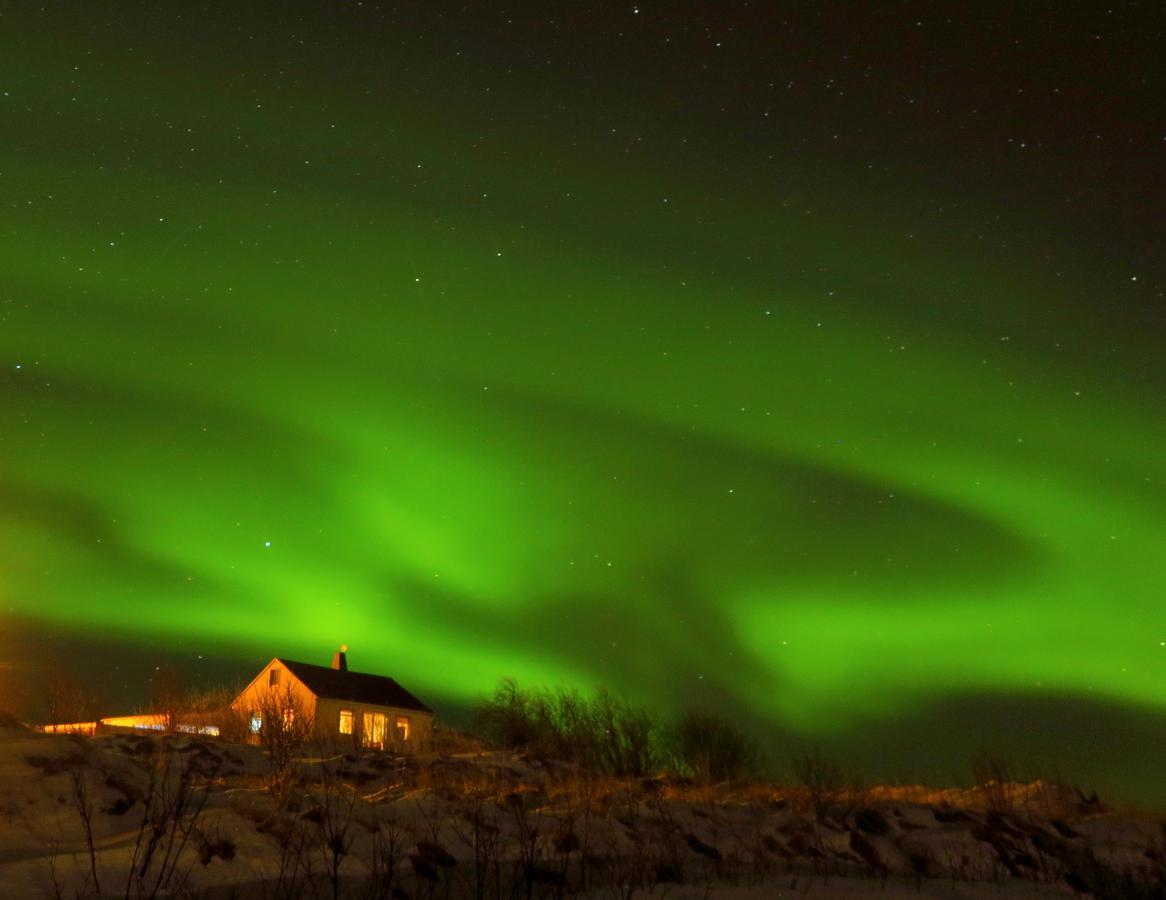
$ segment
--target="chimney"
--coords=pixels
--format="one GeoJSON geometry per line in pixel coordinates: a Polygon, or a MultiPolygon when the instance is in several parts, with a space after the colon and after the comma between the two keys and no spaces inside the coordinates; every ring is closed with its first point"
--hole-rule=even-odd
{"type": "Polygon", "coordinates": [[[346,656],[347,645],[341,645],[340,650],[334,653],[331,668],[343,672],[348,672],[346,656]]]}

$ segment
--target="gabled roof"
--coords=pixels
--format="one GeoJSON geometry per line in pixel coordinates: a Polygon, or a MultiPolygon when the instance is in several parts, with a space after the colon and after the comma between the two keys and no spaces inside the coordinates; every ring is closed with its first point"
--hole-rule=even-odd
{"type": "Polygon", "coordinates": [[[431,709],[391,678],[384,676],[340,670],[281,658],[276,659],[318,697],[414,710],[432,713],[431,709]]]}

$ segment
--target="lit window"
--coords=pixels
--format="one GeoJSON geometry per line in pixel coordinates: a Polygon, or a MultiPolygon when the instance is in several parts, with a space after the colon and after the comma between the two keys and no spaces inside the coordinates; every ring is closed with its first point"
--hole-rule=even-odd
{"type": "Polygon", "coordinates": [[[387,722],[385,715],[380,713],[364,713],[362,719],[362,741],[364,745],[384,749],[387,722]]]}
{"type": "Polygon", "coordinates": [[[283,723],[285,728],[289,728],[294,724],[296,717],[294,707],[288,707],[283,710],[283,723]]]}
{"type": "Polygon", "coordinates": [[[269,687],[279,686],[280,682],[281,669],[274,668],[269,671],[269,687]]]}
{"type": "Polygon", "coordinates": [[[257,712],[252,712],[250,719],[250,730],[252,733],[256,733],[260,732],[262,725],[262,716],[257,712]]]}
{"type": "Polygon", "coordinates": [[[339,734],[351,735],[353,732],[353,723],[354,715],[352,710],[341,710],[339,714],[339,734]]]}
{"type": "Polygon", "coordinates": [[[408,717],[398,716],[395,721],[396,735],[397,740],[403,742],[409,740],[410,730],[410,721],[408,717]]]}

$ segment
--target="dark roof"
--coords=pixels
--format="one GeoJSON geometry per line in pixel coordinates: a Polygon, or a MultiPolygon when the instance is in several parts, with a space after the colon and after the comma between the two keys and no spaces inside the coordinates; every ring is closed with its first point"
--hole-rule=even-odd
{"type": "Polygon", "coordinates": [[[280,658],[278,660],[318,697],[429,712],[433,711],[390,677],[338,670],[327,667],[280,658]]]}

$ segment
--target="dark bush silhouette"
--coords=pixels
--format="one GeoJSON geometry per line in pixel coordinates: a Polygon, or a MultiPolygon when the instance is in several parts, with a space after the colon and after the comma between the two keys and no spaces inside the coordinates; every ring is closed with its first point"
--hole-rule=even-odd
{"type": "Polygon", "coordinates": [[[536,758],[575,764],[592,772],[623,776],[640,777],[657,771],[663,761],[663,731],[657,719],[646,710],[631,705],[604,690],[599,690],[590,698],[573,689],[563,688],[553,691],[522,690],[512,678],[500,683],[494,694],[479,704],[475,719],[479,731],[494,744],[521,750],[536,758]]]}
{"type": "Polygon", "coordinates": [[[972,760],[972,771],[974,783],[981,794],[987,809],[997,812],[1009,812],[1013,806],[1012,786],[1019,780],[1015,768],[1012,763],[1004,758],[981,752],[972,760]]]}
{"type": "Polygon", "coordinates": [[[47,687],[47,711],[49,721],[54,724],[69,724],[89,722],[95,720],[100,701],[93,691],[79,680],[67,675],[56,675],[49,680],[47,687]]]}
{"type": "Polygon", "coordinates": [[[160,666],[151,680],[150,709],[160,717],[161,723],[166,733],[173,734],[180,719],[188,710],[190,691],[183,674],[172,666],[160,666]]]}
{"type": "Polygon", "coordinates": [[[705,782],[716,782],[743,778],[754,773],[758,759],[757,745],[742,731],[730,722],[713,713],[690,711],[680,717],[674,728],[675,751],[679,762],[693,777],[705,782]]]}
{"type": "Polygon", "coordinates": [[[835,761],[825,756],[819,748],[814,749],[794,759],[793,764],[794,773],[799,783],[805,790],[810,804],[819,820],[827,808],[839,802],[845,785],[845,777],[841,766],[835,761]]]}

